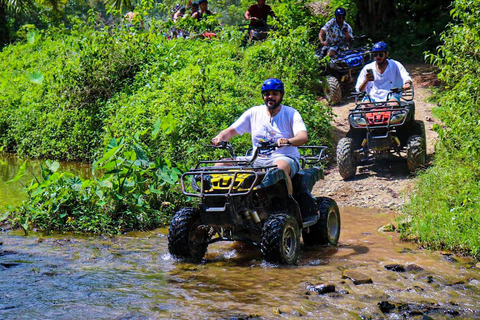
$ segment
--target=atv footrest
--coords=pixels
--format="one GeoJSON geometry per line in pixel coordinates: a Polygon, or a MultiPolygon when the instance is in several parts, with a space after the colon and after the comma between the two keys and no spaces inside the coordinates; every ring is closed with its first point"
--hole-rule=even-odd
{"type": "Polygon", "coordinates": [[[318,215],[311,215],[313,216],[309,216],[303,217],[303,228],[311,226],[317,223],[318,219],[318,215]]]}
{"type": "Polygon", "coordinates": [[[226,206],[222,207],[205,207],[205,209],[204,209],[206,213],[212,213],[225,212],[226,208],[227,210],[226,206]]]}

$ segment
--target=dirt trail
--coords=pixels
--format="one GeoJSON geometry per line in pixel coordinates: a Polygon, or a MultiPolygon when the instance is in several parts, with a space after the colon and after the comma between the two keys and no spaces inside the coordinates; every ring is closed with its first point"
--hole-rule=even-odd
{"type": "MultiPolygon", "coordinates": [[[[350,181],[343,181],[336,166],[327,169],[325,173],[325,179],[318,182],[313,189],[314,195],[328,196],[336,200],[339,205],[346,206],[385,208],[396,210],[400,209],[407,197],[406,196],[413,185],[413,175],[409,173],[404,160],[385,160],[366,167],[358,167],[355,179],[350,181]]],[[[437,133],[432,130],[433,125],[439,121],[433,118],[432,111],[435,105],[427,101],[431,94],[430,87],[439,85],[435,70],[429,66],[421,64],[419,65],[405,65],[414,81],[416,109],[415,119],[424,121],[427,141],[427,162],[431,162],[434,151],[434,147],[437,140],[437,133]]],[[[335,146],[339,139],[344,137],[349,128],[348,119],[349,110],[354,108],[354,103],[352,99],[348,99],[339,105],[331,107],[335,115],[333,121],[335,146]]]]}

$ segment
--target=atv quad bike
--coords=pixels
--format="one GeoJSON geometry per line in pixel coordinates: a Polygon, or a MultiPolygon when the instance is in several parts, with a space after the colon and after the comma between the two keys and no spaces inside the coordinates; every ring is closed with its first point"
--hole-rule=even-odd
{"type": "Polygon", "coordinates": [[[356,109],[350,110],[349,117],[350,128],[345,137],[339,140],[336,151],[339,173],[345,180],[354,178],[358,164],[367,164],[377,159],[386,158],[395,154],[399,157],[406,157],[408,169],[412,172],[425,165],[426,159],[426,143],[424,123],[414,118],[415,112],[414,93],[413,88],[407,91],[402,88],[393,88],[388,95],[386,101],[374,103],[366,93],[355,93],[356,109]],[[402,94],[401,100],[393,102],[389,101],[393,94],[402,94]]]}
{"type": "Polygon", "coordinates": [[[242,41],[242,45],[244,48],[247,44],[251,44],[255,42],[259,42],[263,41],[267,39],[269,35],[271,30],[275,30],[273,26],[267,25],[266,21],[262,19],[257,19],[260,25],[256,26],[252,26],[248,25],[242,26],[242,28],[246,33],[243,40],[242,41]]]}
{"type": "MultiPolygon", "coordinates": [[[[305,246],[322,245],[337,245],[340,233],[340,214],[336,201],[325,197],[312,197],[311,191],[315,183],[324,176],[322,169],[315,165],[325,158],[323,154],[326,147],[320,146],[304,146],[301,150],[307,154],[301,158],[301,170],[292,178],[293,196],[289,195],[284,171],[274,166],[255,167],[253,163],[260,150],[273,149],[277,146],[270,143],[262,143],[249,161],[231,160],[201,161],[192,169],[181,176],[182,192],[188,196],[199,197],[201,201],[197,208],[182,208],[173,216],[168,235],[168,247],[171,254],[180,259],[198,261],[202,260],[210,243],[221,241],[241,241],[252,244],[260,248],[266,261],[276,263],[291,265],[297,262],[302,234],[305,246]],[[214,166],[215,162],[226,165],[214,166]]],[[[222,142],[217,148],[229,149],[232,159],[235,159],[233,148],[229,142],[222,142]]]]}
{"type": "MultiPolygon", "coordinates": [[[[369,48],[365,47],[358,47],[338,52],[336,56],[332,57],[326,64],[322,74],[325,78],[323,85],[324,94],[329,104],[334,105],[339,103],[342,98],[342,93],[350,92],[359,73],[365,64],[370,62],[371,58],[371,52],[369,48]]],[[[316,57],[323,58],[326,54],[327,47],[323,47],[316,51],[316,57]]],[[[355,36],[354,39],[364,38],[362,36],[355,36]]]]}

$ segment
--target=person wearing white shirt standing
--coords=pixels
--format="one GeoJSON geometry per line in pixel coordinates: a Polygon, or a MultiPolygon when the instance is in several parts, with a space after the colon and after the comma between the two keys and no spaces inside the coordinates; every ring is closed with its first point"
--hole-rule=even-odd
{"type": "MultiPolygon", "coordinates": [[[[412,87],[412,79],[403,65],[399,62],[392,59],[388,59],[388,47],[386,43],[382,42],[378,42],[373,45],[372,51],[375,61],[364,66],[359,75],[355,87],[357,91],[365,91],[369,94],[372,101],[385,101],[391,89],[397,87],[403,87],[406,91],[412,87]]],[[[392,98],[399,102],[401,94],[394,94],[392,98]]]]}
{"type": "Polygon", "coordinates": [[[265,105],[254,106],[243,113],[238,120],[233,123],[230,127],[220,132],[217,136],[212,139],[212,144],[217,145],[222,141],[227,141],[235,135],[246,133],[250,133],[252,142],[254,148],[253,153],[260,142],[273,142],[277,144],[279,148],[271,151],[259,154],[254,164],[260,166],[277,165],[278,168],[283,170],[286,174],[289,194],[292,194],[292,184],[291,179],[298,171],[300,167],[299,161],[300,155],[297,147],[305,144],[308,140],[307,130],[305,125],[299,112],[293,108],[281,104],[284,94],[284,86],[281,80],[273,78],[269,78],[263,84],[261,90],[265,105]]]}

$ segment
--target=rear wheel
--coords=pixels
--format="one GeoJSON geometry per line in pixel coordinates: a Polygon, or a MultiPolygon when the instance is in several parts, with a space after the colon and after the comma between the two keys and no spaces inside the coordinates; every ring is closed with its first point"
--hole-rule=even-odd
{"type": "Polygon", "coordinates": [[[170,254],[178,258],[187,260],[200,261],[204,256],[207,250],[208,245],[207,243],[210,239],[210,228],[202,224],[202,222],[199,210],[194,208],[182,208],[173,216],[168,235],[168,247],[170,254]]]}
{"type": "Polygon", "coordinates": [[[270,216],[265,223],[262,232],[261,250],[266,261],[271,262],[292,265],[297,261],[300,244],[300,235],[298,223],[294,217],[284,213],[279,213],[270,216]]]}
{"type": "Polygon", "coordinates": [[[324,93],[325,97],[329,103],[329,104],[333,105],[337,104],[341,101],[342,97],[342,93],[341,86],[337,78],[336,78],[332,76],[327,76],[326,78],[327,82],[324,86],[324,93]]]}
{"type": "Polygon", "coordinates": [[[348,137],[343,137],[345,138],[340,139],[338,143],[336,153],[337,159],[337,163],[341,177],[345,180],[354,178],[356,173],[356,168],[357,166],[354,154],[354,144],[353,139],[348,137]]]}
{"type": "Polygon", "coordinates": [[[333,199],[325,197],[317,197],[317,208],[319,216],[319,219],[315,225],[309,227],[309,232],[303,231],[303,241],[306,246],[321,245],[330,245],[334,246],[337,245],[340,234],[341,222],[339,209],[337,204],[333,199]]]}

